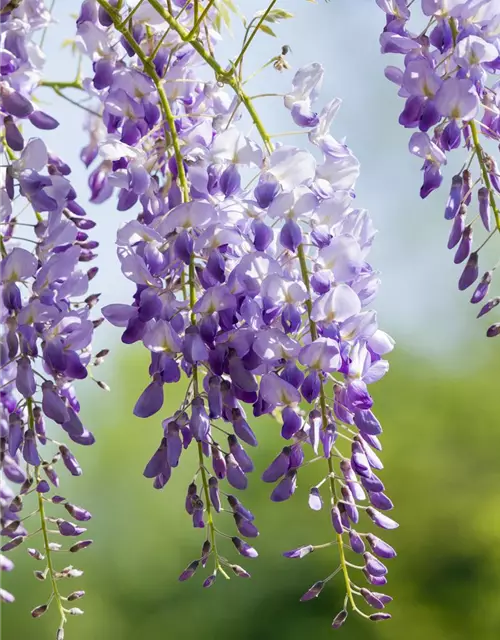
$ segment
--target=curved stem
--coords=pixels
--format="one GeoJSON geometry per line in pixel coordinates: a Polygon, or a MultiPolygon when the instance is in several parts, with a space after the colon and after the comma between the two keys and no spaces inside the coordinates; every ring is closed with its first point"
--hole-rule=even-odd
{"type": "MultiPolygon", "coordinates": [[[[43,497],[41,493],[37,491],[38,507],[38,511],[40,515],[40,521],[45,553],[47,561],[48,572],[52,588],[52,594],[60,614],[60,621],[59,628],[63,629],[66,622],[66,617],[61,595],[60,595],[53,565],[46,517],[43,497]]],[[[33,398],[28,398],[26,403],[29,419],[29,428],[34,431],[33,398]]],[[[38,465],[35,469],[35,477],[37,484],[41,479],[40,472],[40,468],[38,465]]]]}
{"type": "Polygon", "coordinates": [[[500,233],[500,211],[496,203],[494,193],[485,159],[483,150],[479,140],[478,130],[475,122],[472,119],[469,124],[476,156],[479,164],[484,184],[488,191],[490,204],[494,215],[497,229],[500,233]]]}

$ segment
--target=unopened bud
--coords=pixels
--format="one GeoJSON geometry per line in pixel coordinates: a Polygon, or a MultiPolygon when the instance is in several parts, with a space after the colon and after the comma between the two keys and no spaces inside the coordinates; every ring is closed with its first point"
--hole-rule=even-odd
{"type": "Polygon", "coordinates": [[[46,571],[35,570],[34,573],[35,578],[40,581],[44,581],[46,578],[46,571]]]}
{"type": "Polygon", "coordinates": [[[67,596],[67,600],[69,601],[73,601],[81,598],[85,596],[85,591],[81,590],[79,591],[77,591],[73,592],[67,596]]]}
{"type": "Polygon", "coordinates": [[[189,564],[187,568],[183,571],[179,577],[179,581],[185,581],[189,579],[193,576],[197,569],[200,563],[199,560],[195,560],[189,564]]]}
{"type": "Polygon", "coordinates": [[[96,380],[97,385],[102,389],[108,392],[110,391],[110,388],[105,382],[96,380]]]}
{"type": "Polygon", "coordinates": [[[236,575],[236,576],[244,578],[249,578],[251,577],[249,573],[239,565],[230,565],[230,567],[236,575]]]}
{"type": "Polygon", "coordinates": [[[84,611],[78,608],[74,607],[75,608],[72,608],[67,612],[71,615],[75,616],[84,614],[84,611]]]}
{"type": "Polygon", "coordinates": [[[69,550],[70,552],[74,553],[86,548],[92,544],[94,540],[84,540],[78,542],[70,547],[69,550]]]}
{"type": "Polygon", "coordinates": [[[41,552],[36,549],[32,548],[28,548],[27,551],[31,557],[32,557],[37,560],[43,560],[46,558],[45,557],[41,552]]]}
{"type": "Polygon", "coordinates": [[[47,610],[48,606],[47,604],[43,604],[34,608],[31,612],[31,614],[33,618],[38,618],[42,616],[47,610]]]}
{"type": "Polygon", "coordinates": [[[12,539],[8,542],[3,545],[0,549],[0,551],[5,552],[15,548],[21,544],[22,544],[25,538],[24,536],[16,536],[16,537],[12,539]]]}
{"type": "Polygon", "coordinates": [[[341,627],[344,623],[347,618],[348,614],[348,612],[344,609],[337,614],[333,620],[332,625],[332,629],[337,629],[341,627]]]}

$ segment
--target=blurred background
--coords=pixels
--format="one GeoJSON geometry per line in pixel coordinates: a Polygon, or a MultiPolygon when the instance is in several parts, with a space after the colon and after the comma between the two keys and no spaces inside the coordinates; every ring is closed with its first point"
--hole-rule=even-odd
{"type": "MultiPolygon", "coordinates": [[[[394,514],[401,528],[384,536],[398,549],[398,558],[389,562],[389,593],[394,596],[393,621],[377,625],[352,617],[339,633],[346,639],[386,640],[467,639],[496,640],[500,635],[500,516],[499,341],[483,337],[488,322],[474,321],[475,311],[455,286],[460,272],[445,249],[449,225],[442,219],[448,184],[424,202],[419,199],[420,161],[406,152],[410,134],[396,123],[403,104],[382,74],[390,60],[380,56],[378,38],[385,17],[372,0],[334,0],[328,4],[291,0],[281,5],[297,17],[274,27],[279,38],[261,36],[252,48],[246,66],[247,74],[261,66],[287,43],[292,49],[289,60],[293,67],[320,60],[327,70],[320,103],[339,95],[345,102],[332,128],[336,138],[345,138],[363,165],[357,191],[359,205],[370,209],[379,232],[370,259],[382,273],[383,284],[377,303],[380,325],[398,340],[389,375],[373,388],[376,412],[384,427],[383,480],[396,506],[394,514]]],[[[96,542],[89,550],[59,559],[62,567],[72,562],[85,571],[84,577],[62,586],[65,591],[84,588],[88,595],[78,603],[87,615],[68,621],[67,640],[95,640],[170,637],[219,639],[237,635],[241,640],[313,637],[318,640],[331,636],[330,620],[341,609],[344,593],[340,577],[328,583],[318,600],[299,604],[299,598],[313,582],[325,578],[337,565],[335,548],[318,551],[300,561],[283,559],[281,552],[303,544],[322,543],[331,536],[328,514],[307,509],[307,494],[321,472],[313,466],[302,473],[295,499],[279,505],[269,502],[270,488],[259,481],[260,474],[282,446],[276,422],[262,418],[256,428],[259,444],[249,490],[241,499],[257,514],[259,559],[242,562],[252,574],[252,580],[219,580],[210,591],[201,590],[201,574],[181,586],[176,577],[199,552],[204,536],[193,529],[183,509],[185,492],[197,464],[186,454],[166,488],[158,493],[142,475],[143,468],[160,441],[160,419],[174,412],[183,396],[182,388],[170,388],[161,417],[139,421],[131,411],[147,380],[147,360],[141,347],[123,347],[118,331],[103,325],[98,332],[96,349],[110,347],[113,355],[97,374],[112,387],[107,395],[90,382],[79,385],[83,418],[96,435],[96,445],[75,451],[85,473],[79,480],[63,476],[60,493],[94,513],[88,532],[96,542]]],[[[19,548],[11,554],[17,569],[3,577],[4,586],[16,594],[16,603],[3,607],[2,636],[5,640],[54,640],[57,614],[51,609],[41,620],[31,620],[29,610],[45,601],[49,586],[32,578],[38,564],[19,548]]],[[[116,228],[131,215],[117,212],[110,201],[88,210],[98,223],[101,273],[94,282],[106,303],[127,301],[131,290],[114,260],[116,228]]],[[[81,128],[82,112],[44,90],[38,94],[62,124],[49,138],[51,148],[71,164],[81,204],[87,199],[86,173],[77,157],[87,138],[81,128]]],[[[46,38],[47,79],[73,80],[77,61],[60,44],[74,35],[74,17],[80,6],[76,0],[55,1],[56,22],[46,38]]],[[[268,68],[251,84],[251,93],[287,91],[294,70],[280,74],[268,68]]],[[[269,130],[278,133],[291,125],[277,98],[257,101],[269,130]]],[[[225,32],[217,56],[224,61],[237,50],[241,35],[234,18],[234,35],[225,32]]],[[[253,0],[238,3],[247,17],[262,6],[253,0]]],[[[495,259],[494,246],[482,264],[486,269],[495,259]]]]}

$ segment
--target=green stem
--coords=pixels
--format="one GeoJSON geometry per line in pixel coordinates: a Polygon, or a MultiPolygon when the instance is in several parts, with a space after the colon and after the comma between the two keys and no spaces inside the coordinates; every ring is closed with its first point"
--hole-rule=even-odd
{"type": "MultiPolygon", "coordinates": [[[[301,271],[301,275],[307,290],[306,306],[308,315],[311,338],[314,341],[318,337],[316,324],[311,317],[312,312],[311,287],[305,254],[303,245],[300,244],[297,251],[301,271]]],[[[342,534],[337,534],[338,552],[347,594],[353,610],[357,610],[357,608],[351,586],[346,560],[345,551],[342,534]]],[[[328,423],[326,397],[323,376],[320,375],[320,405],[323,429],[326,430],[328,423]]],[[[327,460],[329,472],[329,477],[331,497],[334,505],[336,502],[336,493],[334,479],[334,469],[332,457],[330,455],[327,460]]]]}
{"type": "Polygon", "coordinates": [[[67,88],[72,88],[84,91],[84,88],[80,81],[76,80],[72,81],[53,81],[41,80],[38,86],[48,87],[50,88],[57,89],[61,90],[67,88]]]}
{"type": "Polygon", "coordinates": [[[472,119],[469,124],[476,156],[479,164],[484,184],[488,191],[489,197],[490,205],[494,214],[497,229],[500,233],[500,211],[496,203],[494,193],[486,164],[482,147],[480,143],[477,126],[475,122],[472,119]]]}
{"type": "Polygon", "coordinates": [[[264,21],[278,0],[272,0],[269,5],[260,18],[257,23],[253,31],[244,44],[244,45],[234,64],[234,67],[237,68],[239,64],[242,60],[245,54],[264,21]]]}
{"type": "MultiPolygon", "coordinates": [[[[60,629],[64,628],[66,621],[66,617],[61,595],[59,591],[52,559],[49,537],[46,518],[43,497],[41,493],[37,492],[38,505],[38,509],[40,516],[40,521],[45,553],[47,561],[48,572],[52,588],[53,596],[60,614],[60,629]]],[[[29,397],[26,402],[29,419],[29,428],[34,431],[33,399],[29,397]]],[[[38,465],[35,469],[35,476],[37,484],[41,480],[40,469],[38,465]]]]}

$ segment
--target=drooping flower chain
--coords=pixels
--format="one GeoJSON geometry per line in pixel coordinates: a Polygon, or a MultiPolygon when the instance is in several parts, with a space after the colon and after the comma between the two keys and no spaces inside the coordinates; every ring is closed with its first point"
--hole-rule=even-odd
{"type": "MultiPolygon", "coordinates": [[[[104,319],[92,321],[90,312],[98,297],[87,293],[89,283],[95,276],[98,268],[85,266],[94,259],[98,244],[86,234],[95,224],[86,215],[69,180],[71,169],[63,160],[48,151],[41,137],[24,138],[31,124],[42,131],[56,128],[59,124],[51,115],[36,109],[31,96],[41,80],[43,53],[36,41],[50,23],[50,14],[42,2],[26,0],[21,3],[2,3],[1,26],[2,64],[0,126],[2,161],[0,185],[0,275],[2,299],[2,321],[0,355],[1,533],[5,538],[1,547],[2,554],[18,547],[25,549],[39,565],[34,577],[51,585],[47,600],[32,610],[32,617],[41,617],[51,606],[59,611],[57,638],[62,640],[67,615],[78,615],[83,612],[72,604],[85,594],[79,590],[66,595],[62,581],[82,575],[82,571],[71,565],[60,567],[57,551],[69,551],[73,554],[89,546],[92,541],[85,539],[65,542],[65,538],[82,537],[87,529],[82,525],[92,517],[87,510],[68,501],[58,493],[60,468],[74,476],[82,475],[80,465],[65,442],[67,437],[76,444],[91,445],[95,439],[79,418],[80,406],[72,383],[88,376],[90,365],[100,363],[107,352],[103,351],[92,360],[91,345],[94,328],[104,319]],[[34,510],[25,513],[31,504],[34,510]]],[[[13,569],[13,562],[1,554],[1,570],[13,569]]],[[[5,589],[0,590],[2,601],[11,602],[15,597],[5,589]]]]}
{"type": "MultiPolygon", "coordinates": [[[[264,481],[277,482],[271,497],[277,503],[293,495],[308,444],[313,448],[315,465],[324,468],[309,498],[312,508],[321,508],[323,484],[327,487],[329,512],[335,533],[328,545],[307,545],[286,555],[298,558],[320,546],[338,545],[340,566],[307,592],[303,600],[318,595],[323,585],[340,569],[346,584],[346,605],[333,624],[340,627],[350,608],[360,612],[357,597],[380,610],[391,598],[356,585],[349,576],[348,552],[363,554],[362,569],[370,585],[385,585],[387,569],[378,558],[394,557],[394,549],[375,536],[354,531],[361,511],[383,529],[398,526],[382,512],[393,507],[374,471],[382,466],[374,450],[379,448],[379,426],[366,385],[381,378],[389,368],[382,356],[391,350],[394,342],[378,328],[375,312],[367,309],[379,287],[378,275],[365,260],[375,233],[367,212],[353,207],[353,188],[360,166],[345,144],[337,142],[328,131],[340,101],[331,101],[318,116],[311,108],[324,71],[318,63],[299,70],[284,103],[296,124],[309,130],[309,140],[323,153],[322,163],[306,150],[284,146],[274,148],[233,67],[222,68],[212,56],[215,38],[211,2],[197,25],[194,4],[166,12],[160,2],[141,3],[130,15],[101,0],[84,2],[78,22],[79,41],[93,62],[94,75],[83,84],[101,103],[105,135],[99,142],[99,127],[91,124],[92,139],[83,156],[86,161],[101,157],[89,180],[94,202],[104,201],[118,188],[118,209],[127,210],[139,203],[141,213],[117,232],[118,254],[124,275],[137,285],[133,304],[108,304],[102,312],[111,323],[124,328],[123,343],[142,341],[151,354],[150,381],[133,410],[141,418],[156,414],[163,406],[165,384],[179,382],[182,369],[190,380],[184,401],[175,414],[163,421],[162,440],[144,471],[158,489],[164,487],[187,446],[197,447],[199,464],[186,495],[186,511],[207,535],[200,554],[179,577],[184,581],[210,560],[213,570],[203,584],[210,587],[219,573],[246,577],[250,574],[221,555],[220,548],[228,537],[241,555],[255,558],[257,551],[242,539],[258,536],[253,516],[230,491],[244,489],[253,464],[243,445],[257,445],[243,405],[251,405],[253,415],[279,414],[286,446],[264,474],[264,481]],[[248,111],[264,145],[244,135],[237,126],[242,108],[248,111]],[[223,533],[215,524],[215,514],[228,509],[241,537],[223,533]],[[215,83],[200,80],[206,66],[216,72],[215,83]],[[220,85],[226,84],[235,92],[231,98],[220,85]],[[223,479],[229,484],[228,494],[221,491],[223,479]],[[311,406],[304,412],[299,406],[304,400],[311,406]],[[367,493],[371,507],[362,505],[367,493]]],[[[272,10],[272,6],[254,21],[256,28],[272,10]]],[[[383,611],[369,616],[376,621],[390,616],[383,611]]]]}
{"type": "MultiPolygon", "coordinates": [[[[406,0],[376,0],[379,7],[386,13],[387,21],[380,39],[382,53],[400,54],[404,56],[404,68],[388,66],[385,72],[387,78],[399,87],[399,95],[405,99],[405,106],[399,118],[401,126],[420,130],[410,137],[409,151],[424,160],[423,170],[424,178],[420,194],[423,199],[442,184],[441,167],[447,163],[447,154],[463,145],[468,151],[468,160],[453,178],[444,214],[451,224],[447,248],[455,250],[454,263],[465,265],[458,282],[459,289],[464,290],[477,283],[470,302],[481,305],[478,318],[488,313],[500,304],[500,296],[495,296],[486,301],[495,269],[500,265],[500,260],[483,273],[479,267],[479,252],[491,241],[500,242],[500,174],[497,160],[488,150],[500,141],[500,85],[497,78],[500,68],[500,1],[486,0],[475,2],[451,2],[443,0],[423,0],[419,3],[411,3],[406,0]],[[420,4],[421,12],[428,23],[423,31],[414,34],[407,28],[411,17],[410,4],[418,18],[420,4]],[[483,237],[474,248],[473,235],[483,229],[483,237]]],[[[488,337],[500,336],[500,322],[495,322],[485,331],[488,337]]]]}

